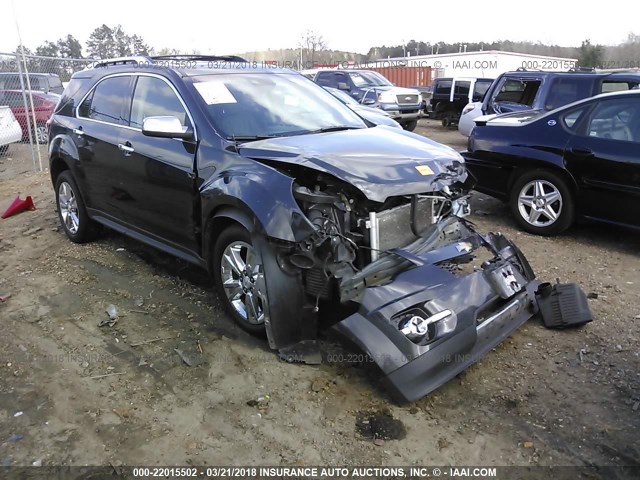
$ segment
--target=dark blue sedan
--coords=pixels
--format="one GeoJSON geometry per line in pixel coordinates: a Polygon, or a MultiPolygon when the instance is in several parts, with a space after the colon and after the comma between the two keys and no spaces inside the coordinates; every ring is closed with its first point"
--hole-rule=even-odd
{"type": "Polygon", "coordinates": [[[468,152],[464,153],[468,168],[477,178],[476,190],[506,201],[519,225],[528,232],[543,235],[555,235],[565,230],[577,219],[587,219],[640,228],[640,90],[636,90],[598,95],[549,112],[535,111],[518,112],[491,117],[479,117],[469,139],[468,152]]]}

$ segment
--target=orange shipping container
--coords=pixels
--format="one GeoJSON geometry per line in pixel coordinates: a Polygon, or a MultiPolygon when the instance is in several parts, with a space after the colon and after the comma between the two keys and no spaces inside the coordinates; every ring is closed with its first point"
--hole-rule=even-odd
{"type": "Polygon", "coordinates": [[[430,86],[432,83],[432,71],[431,67],[398,67],[389,67],[367,68],[370,70],[376,71],[384,76],[391,82],[397,86],[403,87],[422,86],[430,86]]]}

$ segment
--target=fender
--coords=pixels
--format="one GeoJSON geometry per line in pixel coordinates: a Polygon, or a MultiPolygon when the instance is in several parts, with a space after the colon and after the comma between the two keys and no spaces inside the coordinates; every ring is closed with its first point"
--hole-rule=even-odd
{"type": "Polygon", "coordinates": [[[57,160],[63,161],[66,166],[64,169],[70,169],[75,171],[74,165],[79,159],[79,154],[74,141],[66,135],[57,135],[50,141],[48,150],[50,172],[53,182],[55,177],[62,169],[54,167],[53,162],[57,160]]]}
{"type": "Polygon", "coordinates": [[[226,171],[201,187],[205,253],[211,251],[217,233],[212,227],[216,220],[229,219],[239,223],[251,233],[252,241],[261,259],[265,274],[270,280],[268,286],[265,281],[260,287],[268,292],[270,317],[264,320],[269,346],[278,350],[289,347],[302,341],[314,339],[317,331],[317,313],[307,303],[300,272],[285,272],[278,262],[278,248],[284,242],[295,243],[314,233],[313,227],[298,205],[292,193],[292,178],[270,167],[254,164],[257,168],[250,166],[242,171],[226,171]]]}
{"type": "MultiPolygon", "coordinates": [[[[60,172],[67,169],[71,171],[74,178],[78,180],[84,176],[82,169],[77,168],[79,161],[79,154],[75,142],[67,135],[58,134],[49,142],[49,167],[51,180],[55,188],[55,180],[60,172]]],[[[86,205],[90,207],[84,186],[86,182],[78,181],[76,183],[81,195],[84,200],[86,205]]]]}
{"type": "Polygon", "coordinates": [[[292,190],[293,179],[269,167],[262,166],[259,171],[227,171],[205,183],[201,189],[202,207],[202,225],[209,225],[210,220],[222,211],[226,217],[234,219],[246,227],[249,218],[253,228],[258,228],[262,234],[273,239],[288,242],[297,242],[311,235],[315,230],[296,202],[292,190]],[[229,209],[236,212],[230,217],[229,209]]]}

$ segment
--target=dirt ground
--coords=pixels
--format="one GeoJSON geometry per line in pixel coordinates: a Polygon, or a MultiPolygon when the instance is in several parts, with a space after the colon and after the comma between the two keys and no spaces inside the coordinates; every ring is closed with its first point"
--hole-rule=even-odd
{"type": "MultiPolygon", "coordinates": [[[[598,298],[590,300],[594,322],[571,331],[548,331],[534,318],[477,364],[429,396],[410,405],[395,405],[382,388],[376,371],[362,366],[329,363],[313,366],[280,362],[264,343],[236,329],[222,311],[205,272],[115,233],[105,232],[93,244],[72,245],[59,227],[48,173],[33,173],[27,145],[17,145],[0,162],[0,210],[4,210],[16,194],[33,196],[37,209],[0,221],[0,295],[12,294],[0,307],[0,465],[95,465],[213,465],[446,465],[639,465],[638,430],[640,426],[640,237],[634,232],[595,225],[580,225],[559,238],[542,238],[519,232],[502,203],[474,193],[472,219],[485,231],[500,231],[512,237],[523,250],[541,279],[574,281],[598,298]],[[404,425],[401,439],[374,442],[357,434],[357,420],[374,412],[393,417],[404,425]],[[200,344],[206,364],[187,366],[175,350],[193,356],[200,344]],[[110,303],[118,308],[118,322],[113,326],[99,326],[110,303]]],[[[466,142],[455,130],[445,131],[438,123],[423,119],[417,132],[462,150],[466,142]]]]}

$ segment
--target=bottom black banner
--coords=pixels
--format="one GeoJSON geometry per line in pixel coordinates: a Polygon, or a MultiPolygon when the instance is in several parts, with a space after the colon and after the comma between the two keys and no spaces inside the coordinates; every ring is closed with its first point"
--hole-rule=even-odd
{"type": "Polygon", "coordinates": [[[0,467],[0,479],[14,480],[102,480],[125,479],[251,479],[259,480],[276,479],[364,479],[368,480],[381,479],[457,479],[484,478],[500,480],[575,480],[579,479],[628,480],[640,480],[640,466],[591,466],[587,467],[567,466],[494,466],[406,466],[396,467],[374,466],[190,466],[116,466],[94,467],[57,466],[23,467],[13,467],[0,467]]]}

